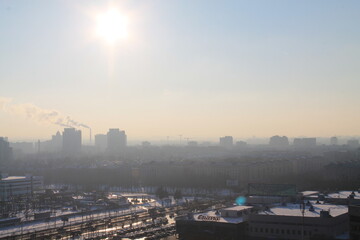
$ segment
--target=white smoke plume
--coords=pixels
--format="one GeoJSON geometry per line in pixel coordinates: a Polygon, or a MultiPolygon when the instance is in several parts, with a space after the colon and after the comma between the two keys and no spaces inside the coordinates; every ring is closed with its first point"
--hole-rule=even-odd
{"type": "Polygon", "coordinates": [[[40,123],[45,123],[58,125],[64,127],[72,127],[77,128],[81,127],[90,129],[90,127],[82,123],[76,121],[72,119],[68,116],[63,115],[63,114],[56,110],[43,109],[33,104],[29,103],[21,104],[13,103],[12,99],[0,97],[0,110],[13,115],[17,115],[24,116],[32,120],[36,121],[40,123]]]}

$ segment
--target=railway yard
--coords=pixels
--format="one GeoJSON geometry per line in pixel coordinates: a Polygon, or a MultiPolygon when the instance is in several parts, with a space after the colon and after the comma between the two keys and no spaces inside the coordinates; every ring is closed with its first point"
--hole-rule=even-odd
{"type": "MultiPolygon", "coordinates": [[[[82,210],[61,213],[51,212],[44,217],[39,219],[31,218],[25,218],[22,210],[17,211],[17,215],[4,219],[0,224],[0,239],[13,240],[48,239],[78,239],[82,240],[93,239],[144,239],[148,240],[163,239],[169,236],[176,236],[175,223],[174,218],[179,215],[185,214],[189,211],[194,210],[194,199],[189,197],[184,201],[169,201],[165,204],[154,196],[144,194],[140,195],[130,194],[127,197],[129,205],[122,205],[117,207],[106,205],[100,208],[86,211],[82,210]]],[[[201,207],[207,207],[214,202],[210,202],[201,207]]],[[[61,197],[55,201],[62,201],[61,197]]],[[[13,206],[7,209],[15,209],[13,206]]],[[[73,204],[78,202],[72,201],[73,204]]],[[[198,204],[197,207],[202,206],[198,204]]]]}

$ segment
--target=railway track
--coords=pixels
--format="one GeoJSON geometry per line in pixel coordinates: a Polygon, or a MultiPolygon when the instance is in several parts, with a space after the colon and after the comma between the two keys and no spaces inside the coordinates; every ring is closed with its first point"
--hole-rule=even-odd
{"type": "MultiPolygon", "coordinates": [[[[61,239],[69,237],[74,237],[81,234],[91,233],[97,231],[102,231],[110,227],[115,228],[124,228],[125,225],[131,225],[136,222],[140,222],[144,220],[148,220],[153,218],[148,212],[135,213],[137,214],[130,213],[126,215],[118,216],[107,216],[100,219],[94,220],[87,220],[77,223],[56,227],[51,227],[43,230],[39,230],[25,233],[2,237],[0,239],[13,240],[18,240],[47,239],[61,239]]],[[[171,208],[165,208],[162,214],[171,214],[175,212],[175,210],[171,208]]],[[[183,209],[183,207],[177,207],[176,210],[183,209]]]]}

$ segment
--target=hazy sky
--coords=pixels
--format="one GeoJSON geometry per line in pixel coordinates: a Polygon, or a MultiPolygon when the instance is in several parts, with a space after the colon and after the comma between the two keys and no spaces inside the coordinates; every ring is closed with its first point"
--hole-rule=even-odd
{"type": "Polygon", "coordinates": [[[93,1],[89,0],[79,1],[49,0],[37,1],[11,1],[1,0],[0,8],[0,136],[7,136],[11,139],[45,139],[63,128],[54,123],[69,116],[72,120],[91,126],[94,133],[105,133],[108,128],[120,128],[127,132],[129,139],[164,139],[168,136],[182,135],[197,140],[229,135],[239,138],[255,136],[266,137],[274,135],[307,136],[360,135],[360,121],[360,1],[313,1],[273,0],[225,1],[193,0],[93,1]],[[119,40],[112,46],[96,34],[96,17],[110,8],[116,8],[127,20],[127,37],[119,40]]]}

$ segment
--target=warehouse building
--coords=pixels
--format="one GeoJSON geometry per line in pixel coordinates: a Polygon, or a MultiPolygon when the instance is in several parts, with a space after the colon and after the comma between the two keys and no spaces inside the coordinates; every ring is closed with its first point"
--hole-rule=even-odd
{"type": "Polygon", "coordinates": [[[249,239],[291,239],[295,240],[299,239],[333,239],[348,232],[349,221],[348,216],[348,206],[314,203],[308,202],[305,204],[282,204],[278,206],[269,207],[264,210],[250,216],[248,220],[248,233],[249,239]]]}
{"type": "Polygon", "coordinates": [[[13,197],[19,196],[32,195],[35,191],[43,188],[43,177],[37,176],[28,175],[24,176],[9,176],[6,174],[1,174],[0,181],[0,200],[3,201],[9,201],[13,197]]]}

